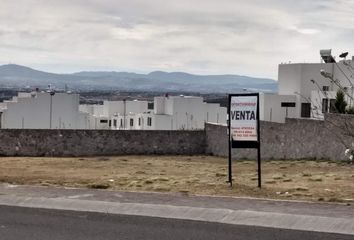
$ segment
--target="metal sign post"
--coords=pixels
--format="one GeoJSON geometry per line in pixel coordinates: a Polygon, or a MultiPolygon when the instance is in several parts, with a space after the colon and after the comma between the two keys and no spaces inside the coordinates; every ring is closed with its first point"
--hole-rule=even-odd
{"type": "Polygon", "coordinates": [[[259,93],[248,93],[244,94],[229,94],[228,123],[229,162],[228,181],[232,187],[232,148],[257,148],[258,152],[257,155],[258,161],[258,187],[261,188],[261,163],[260,140],[260,132],[259,109],[259,93]]]}

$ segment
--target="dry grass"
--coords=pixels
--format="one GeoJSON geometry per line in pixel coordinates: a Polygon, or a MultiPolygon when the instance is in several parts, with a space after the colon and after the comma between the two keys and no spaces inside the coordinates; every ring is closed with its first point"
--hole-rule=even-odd
{"type": "Polygon", "coordinates": [[[227,159],[205,156],[120,156],[118,157],[74,158],[22,158],[16,157],[0,158],[0,181],[17,184],[54,185],[77,187],[82,187],[136,191],[152,191],[179,192],[187,194],[238,196],[258,197],[320,201],[354,202],[354,166],[329,162],[303,161],[271,161],[263,162],[262,168],[263,172],[263,189],[257,189],[257,166],[255,161],[234,161],[233,167],[234,181],[234,187],[230,189],[227,179],[227,159]]]}

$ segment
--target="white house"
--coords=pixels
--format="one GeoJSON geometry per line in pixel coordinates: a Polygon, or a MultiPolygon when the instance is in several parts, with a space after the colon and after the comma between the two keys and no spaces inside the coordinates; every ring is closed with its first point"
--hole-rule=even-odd
{"type": "Polygon", "coordinates": [[[54,92],[38,92],[24,93],[20,92],[17,96],[12,98],[12,100],[2,102],[0,106],[1,116],[1,128],[14,129],[22,128],[33,129],[84,129],[89,128],[88,123],[89,115],[81,112],[79,112],[79,95],[77,94],[54,92]]]}
{"type": "Polygon", "coordinates": [[[148,101],[136,101],[138,100],[128,101],[124,100],[122,101],[104,101],[102,105],[80,105],[79,110],[89,114],[90,129],[109,129],[113,128],[117,121],[112,121],[113,116],[124,115],[135,113],[140,113],[148,111],[148,101]]]}
{"type": "Polygon", "coordinates": [[[285,122],[285,117],[292,118],[304,118],[323,119],[325,112],[329,112],[334,110],[333,105],[338,88],[344,90],[348,104],[352,106],[354,103],[353,98],[354,84],[354,63],[353,59],[349,60],[344,59],[337,62],[331,54],[331,50],[321,50],[320,54],[324,62],[318,63],[302,63],[280,64],[278,70],[278,94],[274,95],[264,94],[260,99],[261,112],[260,116],[261,120],[279,122],[285,122]]]}
{"type": "Polygon", "coordinates": [[[174,96],[154,97],[154,110],[138,113],[118,114],[112,118],[112,129],[132,129],[139,130],[137,129],[152,130],[184,130],[203,129],[205,122],[211,122],[225,124],[227,111],[226,108],[220,107],[219,104],[211,104],[203,102],[203,97],[182,96],[174,96]]]}

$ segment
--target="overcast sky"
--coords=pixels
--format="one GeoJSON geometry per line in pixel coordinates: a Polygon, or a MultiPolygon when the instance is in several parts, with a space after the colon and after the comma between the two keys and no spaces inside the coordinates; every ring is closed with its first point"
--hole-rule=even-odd
{"type": "Polygon", "coordinates": [[[207,0],[0,0],[0,64],[16,63],[51,72],[72,72],[84,70],[99,70],[132,71],[144,73],[156,70],[171,71],[182,71],[199,74],[235,74],[264,77],[277,78],[277,67],[280,62],[320,62],[319,49],[331,48],[335,56],[346,50],[354,55],[354,1],[348,0],[207,0]]]}

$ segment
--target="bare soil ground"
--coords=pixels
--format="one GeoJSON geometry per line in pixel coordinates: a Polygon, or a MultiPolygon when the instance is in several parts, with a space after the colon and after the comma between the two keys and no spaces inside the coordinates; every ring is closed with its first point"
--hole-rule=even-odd
{"type": "Polygon", "coordinates": [[[54,185],[58,186],[98,188],[118,190],[139,191],[180,192],[186,194],[257,197],[284,199],[292,199],[316,201],[345,202],[354,202],[354,165],[322,161],[266,161],[262,162],[263,184],[262,190],[257,187],[257,168],[256,161],[233,161],[234,185],[231,189],[227,181],[227,159],[207,156],[118,156],[116,157],[65,158],[47,158],[13,157],[0,158],[0,181],[14,184],[41,185],[47,186],[54,185]]]}

